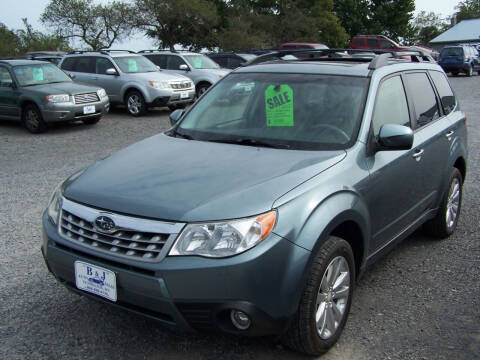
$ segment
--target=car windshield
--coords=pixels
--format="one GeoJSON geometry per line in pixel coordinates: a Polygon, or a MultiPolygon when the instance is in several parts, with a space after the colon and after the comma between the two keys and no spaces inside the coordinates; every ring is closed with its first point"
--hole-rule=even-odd
{"type": "Polygon", "coordinates": [[[316,150],[346,149],[356,138],[364,106],[368,82],[367,78],[340,76],[294,74],[234,73],[222,80],[206,94],[201,99],[184,117],[178,127],[169,134],[191,139],[293,149],[316,150]]]}
{"type": "Polygon", "coordinates": [[[39,64],[18,65],[13,67],[13,70],[18,81],[21,86],[28,86],[64,82],[71,82],[71,79],[61,70],[56,66],[50,63],[37,63],[39,64]]]}
{"type": "Polygon", "coordinates": [[[149,60],[143,56],[124,56],[120,57],[115,57],[113,58],[116,64],[118,65],[122,72],[127,73],[139,73],[154,72],[158,71],[158,70],[154,63],[149,60]]]}
{"type": "Polygon", "coordinates": [[[463,56],[463,49],[461,48],[443,48],[440,55],[443,57],[444,56],[463,56]]]}
{"type": "Polygon", "coordinates": [[[218,69],[219,65],[208,57],[200,54],[196,55],[184,55],[184,57],[191,66],[197,69],[218,69]]]}

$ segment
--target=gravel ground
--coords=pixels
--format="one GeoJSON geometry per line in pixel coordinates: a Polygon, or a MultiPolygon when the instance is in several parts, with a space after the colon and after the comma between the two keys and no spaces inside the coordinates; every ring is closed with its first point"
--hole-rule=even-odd
{"type": "MultiPolygon", "coordinates": [[[[74,295],[58,284],[47,271],[39,250],[41,239],[41,214],[54,187],[72,173],[132,143],[159,132],[167,127],[167,111],[157,110],[135,120],[118,108],[94,126],[75,125],[57,126],[45,134],[35,136],[29,134],[16,124],[0,120],[0,359],[298,359],[303,357],[286,349],[271,338],[239,338],[218,334],[212,335],[176,333],[163,328],[153,321],[74,295]]],[[[480,245],[478,227],[480,221],[479,160],[480,106],[478,99],[480,76],[470,78],[460,77],[451,80],[468,118],[470,157],[461,218],[456,233],[446,241],[434,241],[417,232],[368,270],[357,286],[348,323],[340,340],[322,359],[480,359],[480,245]]]]}

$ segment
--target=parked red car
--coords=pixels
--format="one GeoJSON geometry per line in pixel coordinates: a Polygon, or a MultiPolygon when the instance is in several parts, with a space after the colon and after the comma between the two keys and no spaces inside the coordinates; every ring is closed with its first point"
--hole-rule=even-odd
{"type": "Polygon", "coordinates": [[[408,50],[408,47],[401,46],[392,40],[385,36],[381,35],[357,35],[352,38],[350,45],[350,49],[370,49],[393,50],[398,50],[396,51],[404,50],[408,50]]]}

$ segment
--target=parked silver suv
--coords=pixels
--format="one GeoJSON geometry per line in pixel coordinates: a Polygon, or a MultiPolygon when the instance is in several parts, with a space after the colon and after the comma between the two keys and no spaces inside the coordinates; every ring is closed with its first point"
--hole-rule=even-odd
{"type": "Polygon", "coordinates": [[[59,66],[77,82],[100,86],[105,89],[111,103],[124,103],[131,115],[138,116],[143,114],[151,107],[160,106],[183,107],[192,102],[195,95],[195,91],[192,81],[186,77],[161,71],[147,58],[129,51],[111,51],[89,52],[79,51],[66,55],[59,66]]]}
{"type": "Polygon", "coordinates": [[[214,61],[205,55],[193,52],[185,51],[146,50],[140,51],[140,53],[152,61],[156,65],[170,73],[185,75],[194,81],[196,88],[197,96],[201,95],[212,85],[228,74],[231,70],[222,68],[214,61]]]}

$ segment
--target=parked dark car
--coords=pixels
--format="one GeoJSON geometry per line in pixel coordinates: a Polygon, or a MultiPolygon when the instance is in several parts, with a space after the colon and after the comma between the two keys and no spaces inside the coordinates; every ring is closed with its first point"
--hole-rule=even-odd
{"type": "Polygon", "coordinates": [[[243,53],[225,52],[218,53],[211,53],[205,54],[213,60],[220,66],[223,68],[234,69],[238,67],[242,64],[254,59],[257,57],[256,55],[243,53]]]}
{"type": "Polygon", "coordinates": [[[39,133],[45,131],[48,123],[82,121],[86,124],[91,125],[97,123],[103,115],[109,111],[109,102],[108,97],[104,89],[96,86],[89,86],[75,83],[62,71],[52,63],[32,60],[0,60],[0,118],[22,121],[27,130],[33,133],[39,133]]]}
{"type": "Polygon", "coordinates": [[[462,187],[467,172],[467,130],[465,117],[442,69],[434,62],[395,60],[390,53],[368,58],[285,60],[283,52],[277,52],[274,60],[269,53],[230,73],[210,88],[189,110],[175,110],[170,116],[172,128],[126,148],[78,172],[57,187],[43,216],[43,242],[41,248],[48,268],[61,284],[77,293],[147,316],[174,328],[203,331],[216,330],[247,336],[278,335],[292,349],[315,356],[333,347],[344,328],[351,305],[355,281],[366,268],[421,226],[433,237],[448,238],[456,228],[461,209],[462,187]],[[88,277],[104,279],[104,285],[89,283],[88,277]]]}
{"type": "Polygon", "coordinates": [[[474,47],[466,45],[460,46],[448,46],[443,48],[440,53],[438,64],[443,68],[445,72],[450,73],[455,76],[461,72],[466,74],[466,76],[472,76],[475,71],[480,75],[480,64],[478,51],[474,47]]]}

